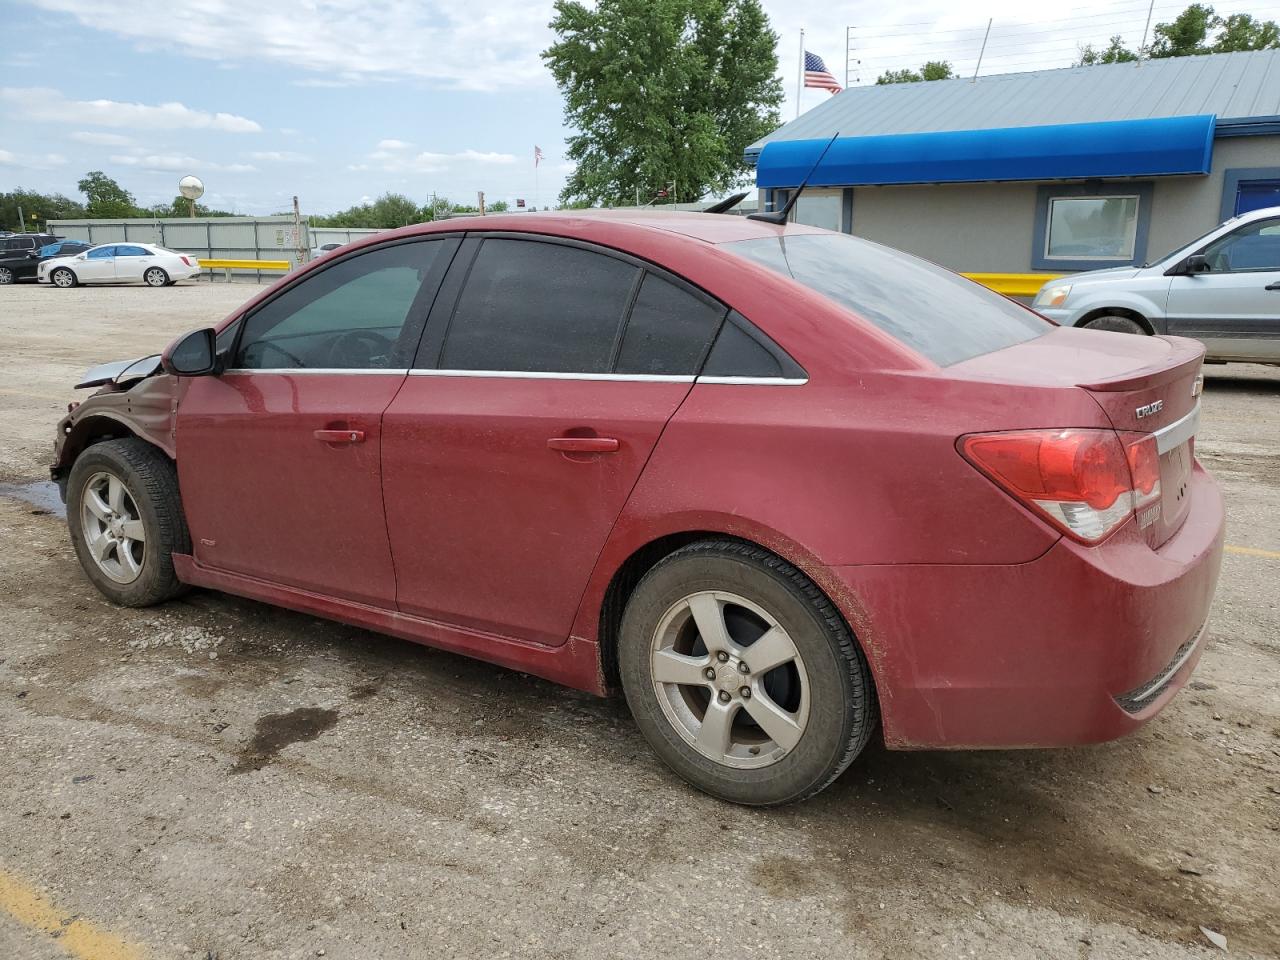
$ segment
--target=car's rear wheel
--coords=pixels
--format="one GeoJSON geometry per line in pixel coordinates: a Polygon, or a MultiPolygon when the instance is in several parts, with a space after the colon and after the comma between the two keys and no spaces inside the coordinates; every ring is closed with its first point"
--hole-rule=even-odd
{"type": "Polygon", "coordinates": [[[15,276],[12,270],[6,267],[0,267],[0,285],[10,284],[15,282],[15,276]]]}
{"type": "Polygon", "coordinates": [[[1086,329],[1100,330],[1141,335],[1146,335],[1148,332],[1141,324],[1129,317],[1115,314],[1110,314],[1094,318],[1083,325],[1086,329]]]}
{"type": "Polygon", "coordinates": [[[714,796],[748,805],[773,805],[803,799],[831,784],[862,750],[875,727],[877,712],[870,672],[858,646],[836,609],[815,585],[792,565],[756,546],[736,541],[707,541],[684,547],[657,564],[637,585],[624,614],[619,641],[619,666],[627,701],[641,731],[659,756],[688,782],[714,796]]]}
{"type": "Polygon", "coordinates": [[[100,442],[89,447],[75,460],[67,483],[67,517],[74,549],[87,576],[104,595],[117,604],[139,607],[157,604],[185,590],[173,570],[172,553],[190,553],[190,542],[180,498],[176,471],[172,462],[156,447],[134,438],[100,442]]]}
{"type": "Polygon", "coordinates": [[[161,268],[153,266],[147,269],[144,274],[144,280],[147,285],[154,287],[163,287],[169,283],[169,277],[166,271],[161,268]]]}
{"type": "Polygon", "coordinates": [[[78,281],[74,273],[69,268],[57,268],[50,274],[50,280],[53,285],[62,288],[71,288],[76,286],[78,281]]]}

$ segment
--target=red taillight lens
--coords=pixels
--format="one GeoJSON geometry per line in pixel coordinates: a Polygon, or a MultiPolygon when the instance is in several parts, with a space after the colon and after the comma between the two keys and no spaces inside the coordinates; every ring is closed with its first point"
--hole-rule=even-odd
{"type": "Polygon", "coordinates": [[[1154,437],[1144,437],[1126,446],[1115,432],[1109,430],[1073,429],[1024,431],[966,436],[960,441],[963,455],[996,483],[1071,536],[1086,543],[1095,543],[1105,538],[1132,515],[1136,505],[1159,497],[1159,462],[1154,437]]]}
{"type": "Polygon", "coordinates": [[[180,259],[182,260],[185,265],[189,266],[193,266],[191,260],[185,255],[181,255],[180,259]]]}

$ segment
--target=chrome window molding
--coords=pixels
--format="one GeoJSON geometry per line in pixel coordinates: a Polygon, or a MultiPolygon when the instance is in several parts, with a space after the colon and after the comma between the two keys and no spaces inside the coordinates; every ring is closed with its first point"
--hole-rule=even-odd
{"type": "Polygon", "coordinates": [[[531,379],[602,381],[645,382],[692,383],[696,378],[691,375],[661,375],[525,371],[462,370],[425,368],[409,370],[410,376],[531,379]]]}
{"type": "Polygon", "coordinates": [[[1154,432],[1158,453],[1163,454],[1179,446],[1193,437],[1198,429],[1200,414],[1200,405],[1198,401],[1194,408],[1186,415],[1180,419],[1154,432]]]}
{"type": "Polygon", "coordinates": [[[325,374],[356,375],[394,375],[403,376],[410,372],[407,368],[392,369],[376,368],[230,368],[223,371],[223,375],[234,374],[246,375],[253,374],[293,374],[310,375],[325,374]]]}
{"type": "Polygon", "coordinates": [[[730,385],[800,386],[808,383],[808,378],[766,377],[734,376],[701,376],[696,379],[698,384],[730,385]]]}

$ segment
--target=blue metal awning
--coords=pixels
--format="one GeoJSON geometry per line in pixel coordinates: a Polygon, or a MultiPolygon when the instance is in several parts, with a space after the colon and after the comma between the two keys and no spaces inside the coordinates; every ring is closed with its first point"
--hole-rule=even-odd
{"type": "MultiPolygon", "coordinates": [[[[1210,171],[1215,118],[1210,115],[1087,123],[837,138],[809,180],[810,186],[841,186],[998,181],[1031,181],[1206,174],[1210,171]]],[[[798,187],[828,144],[829,140],[774,141],[764,146],[757,164],[757,181],[760,189],[798,187]]]]}

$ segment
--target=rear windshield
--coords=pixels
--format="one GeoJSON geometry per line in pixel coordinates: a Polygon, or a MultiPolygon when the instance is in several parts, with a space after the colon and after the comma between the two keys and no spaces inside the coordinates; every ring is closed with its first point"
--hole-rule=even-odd
{"type": "Polygon", "coordinates": [[[980,285],[916,257],[845,234],[826,233],[783,236],[726,243],[723,248],[790,277],[847,308],[942,367],[1038,337],[1053,328],[1050,322],[980,285]]]}

